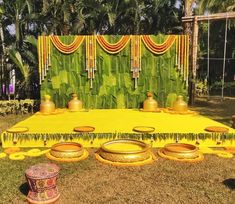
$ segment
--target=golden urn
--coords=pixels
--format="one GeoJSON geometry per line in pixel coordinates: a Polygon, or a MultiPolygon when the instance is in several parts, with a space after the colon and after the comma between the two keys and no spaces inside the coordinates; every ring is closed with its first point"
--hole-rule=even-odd
{"type": "Polygon", "coordinates": [[[41,102],[40,107],[40,112],[45,114],[49,114],[53,112],[55,112],[55,105],[51,100],[50,102],[51,96],[49,95],[45,95],[44,97],[44,101],[41,102]]]}
{"type": "Polygon", "coordinates": [[[184,112],[188,111],[188,107],[187,103],[183,100],[183,96],[179,95],[176,100],[176,101],[173,102],[173,110],[179,112],[184,112]]]}
{"type": "Polygon", "coordinates": [[[78,100],[77,95],[78,94],[73,93],[72,96],[71,102],[70,100],[68,104],[68,109],[71,111],[80,111],[82,108],[82,101],[78,100]]]}
{"type": "Polygon", "coordinates": [[[148,98],[144,101],[143,106],[143,110],[146,111],[157,111],[158,107],[158,105],[157,101],[153,99],[153,94],[150,92],[148,92],[147,95],[148,98]]]}

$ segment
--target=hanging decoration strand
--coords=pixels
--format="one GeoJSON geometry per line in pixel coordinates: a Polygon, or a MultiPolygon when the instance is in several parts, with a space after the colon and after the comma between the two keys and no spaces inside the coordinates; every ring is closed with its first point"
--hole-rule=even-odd
{"type": "Polygon", "coordinates": [[[188,88],[188,84],[189,72],[189,35],[186,35],[186,45],[187,43],[186,48],[186,85],[188,88]]]}
{"type": "Polygon", "coordinates": [[[41,36],[39,36],[38,39],[38,48],[37,46],[38,52],[38,64],[39,68],[38,66],[39,76],[39,84],[41,84],[41,72],[42,66],[41,61],[42,63],[41,57],[41,53],[42,55],[41,50],[41,36]]]}
{"type": "Polygon", "coordinates": [[[50,58],[51,52],[50,47],[51,49],[49,36],[39,36],[38,39],[38,50],[39,68],[39,83],[40,85],[46,76],[47,74],[48,69],[49,71],[49,66],[51,66],[50,58]]]}
{"type": "Polygon", "coordinates": [[[162,54],[169,50],[174,43],[176,38],[176,36],[174,35],[169,35],[165,41],[166,42],[164,42],[160,44],[155,43],[151,38],[151,36],[149,35],[142,35],[141,37],[143,42],[148,49],[155,54],[162,54]]]}
{"type": "Polygon", "coordinates": [[[83,41],[85,37],[83,36],[76,36],[73,41],[73,42],[68,45],[65,44],[61,42],[61,39],[60,41],[59,36],[50,36],[50,38],[54,46],[61,52],[65,54],[70,54],[74,52],[79,48],[83,41]]]}
{"type": "Polygon", "coordinates": [[[90,79],[90,88],[94,88],[93,87],[94,71],[96,70],[96,38],[93,34],[92,36],[86,36],[86,70],[88,73],[88,79],[90,79]]]}
{"type": "Polygon", "coordinates": [[[131,70],[133,73],[133,77],[135,80],[135,88],[137,88],[137,81],[139,77],[139,73],[141,70],[141,37],[138,35],[135,35],[131,36],[131,70]]]}
{"type": "Polygon", "coordinates": [[[118,42],[114,43],[110,43],[105,40],[104,36],[99,35],[95,38],[97,38],[97,41],[102,48],[103,49],[110,54],[115,54],[119,52],[125,48],[125,47],[128,43],[130,39],[130,36],[122,36],[120,40],[118,42]]]}

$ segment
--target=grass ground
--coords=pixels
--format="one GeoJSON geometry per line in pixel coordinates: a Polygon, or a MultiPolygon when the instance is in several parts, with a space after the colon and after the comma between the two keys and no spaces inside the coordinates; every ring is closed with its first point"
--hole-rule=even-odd
{"type": "MultiPolygon", "coordinates": [[[[94,157],[94,153],[97,149],[89,149],[90,155],[85,161],[73,163],[57,163],[61,168],[58,184],[59,189],[61,193],[59,204],[76,203],[156,203],[209,203],[218,204],[223,203],[225,204],[234,203],[235,197],[235,158],[229,159],[221,158],[211,155],[206,155],[204,160],[197,164],[176,162],[163,159],[158,157],[158,160],[152,164],[139,167],[115,167],[98,162],[94,157]]],[[[28,187],[24,175],[25,170],[30,166],[42,162],[51,162],[43,156],[38,158],[27,158],[22,161],[12,161],[7,158],[0,159],[0,203],[23,203],[28,191],[28,187]]],[[[231,115],[235,113],[235,100],[229,99],[222,101],[215,99],[208,102],[205,98],[196,101],[194,109],[205,115],[225,124],[231,125],[231,115]]],[[[11,126],[15,123],[29,116],[8,116],[0,119],[0,132],[11,126]]],[[[157,150],[153,149],[155,155],[157,150]]]]}

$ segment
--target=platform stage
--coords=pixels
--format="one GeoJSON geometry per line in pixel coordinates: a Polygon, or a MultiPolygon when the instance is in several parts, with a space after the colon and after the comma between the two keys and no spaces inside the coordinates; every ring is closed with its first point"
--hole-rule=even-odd
{"type": "Polygon", "coordinates": [[[161,147],[168,143],[177,142],[182,142],[200,145],[201,146],[235,146],[235,130],[218,122],[212,120],[197,114],[190,114],[186,115],[172,114],[163,112],[159,113],[147,112],[142,112],[138,110],[126,109],[94,109],[92,110],[86,110],[79,112],[71,112],[65,110],[53,115],[44,115],[37,113],[25,120],[18,123],[12,127],[27,127],[29,131],[22,133],[15,133],[3,132],[1,136],[2,144],[3,148],[16,146],[19,147],[49,147],[61,141],[73,141],[78,142],[87,147],[99,147],[103,142],[114,139],[121,138],[129,138],[143,140],[147,143],[151,143],[153,147],[161,147]],[[219,134],[217,133],[211,133],[204,130],[207,126],[218,126],[225,127],[229,129],[228,133],[219,134]],[[132,130],[137,126],[148,126],[156,128],[153,133],[137,133],[132,130]],[[91,133],[80,133],[73,130],[76,126],[92,126],[96,129],[91,133]]]}

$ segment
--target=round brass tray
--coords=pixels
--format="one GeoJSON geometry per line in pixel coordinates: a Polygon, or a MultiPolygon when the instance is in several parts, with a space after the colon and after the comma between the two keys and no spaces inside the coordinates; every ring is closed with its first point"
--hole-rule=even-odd
{"type": "Polygon", "coordinates": [[[143,133],[149,133],[154,132],[155,128],[154,127],[146,126],[137,126],[133,128],[133,131],[143,133]]]}
{"type": "Polygon", "coordinates": [[[23,133],[28,131],[29,130],[28,127],[13,127],[6,130],[8,133],[23,133]]]}
{"type": "Polygon", "coordinates": [[[222,133],[226,133],[230,130],[228,128],[219,126],[210,126],[208,127],[207,128],[206,126],[205,131],[212,132],[222,133]]]}
{"type": "Polygon", "coordinates": [[[147,110],[142,108],[138,109],[142,112],[155,112],[160,113],[162,110],[159,108],[158,108],[155,110],[147,110]]]}
{"type": "Polygon", "coordinates": [[[84,149],[82,145],[78,143],[72,142],[61,142],[63,143],[58,143],[52,146],[51,151],[50,149],[50,154],[53,156],[57,158],[75,158],[79,157],[84,154],[84,149]]]}
{"type": "Polygon", "coordinates": [[[95,129],[95,127],[89,126],[77,126],[79,127],[75,127],[74,130],[76,132],[93,132],[95,129]]]}
{"type": "Polygon", "coordinates": [[[163,111],[163,112],[171,114],[187,115],[195,115],[200,114],[198,112],[189,110],[185,111],[176,111],[172,109],[174,108],[165,108],[163,111]]]}
{"type": "Polygon", "coordinates": [[[173,143],[165,145],[162,151],[165,155],[173,157],[180,159],[193,159],[198,157],[199,155],[198,148],[195,146],[190,144],[180,143],[173,143]]]}
{"type": "Polygon", "coordinates": [[[118,162],[129,163],[134,162],[143,161],[147,159],[151,156],[150,146],[147,144],[143,142],[137,140],[123,139],[119,139],[115,140],[109,141],[101,145],[101,147],[98,152],[101,157],[106,160],[114,162],[118,162]]]}
{"type": "Polygon", "coordinates": [[[84,150],[83,154],[79,157],[66,158],[62,158],[54,157],[54,156],[49,153],[51,152],[46,153],[46,156],[48,159],[60,162],[76,162],[86,159],[89,155],[88,151],[84,149],[84,150]]]}

